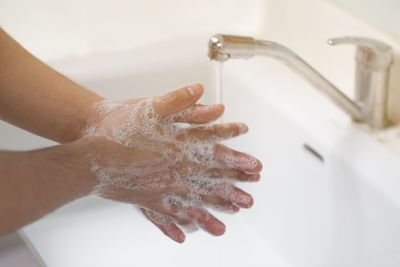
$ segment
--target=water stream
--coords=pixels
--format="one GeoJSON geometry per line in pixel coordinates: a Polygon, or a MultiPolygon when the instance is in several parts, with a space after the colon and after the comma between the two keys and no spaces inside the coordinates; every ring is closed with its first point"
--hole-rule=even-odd
{"type": "MultiPolygon", "coordinates": [[[[222,103],[223,105],[223,81],[222,83],[223,75],[222,70],[223,66],[223,62],[215,61],[214,60],[214,64],[216,72],[216,100],[215,98],[216,103],[222,103]]],[[[220,123],[222,123],[223,119],[221,118],[223,117],[219,118],[217,122],[220,123]]]]}

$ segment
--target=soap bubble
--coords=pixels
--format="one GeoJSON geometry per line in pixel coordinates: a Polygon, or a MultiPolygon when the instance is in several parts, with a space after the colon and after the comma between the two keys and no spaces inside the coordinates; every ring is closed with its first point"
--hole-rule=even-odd
{"type": "MultiPolygon", "coordinates": [[[[222,165],[216,161],[214,147],[219,140],[200,140],[182,134],[187,125],[174,123],[174,115],[164,118],[160,117],[154,110],[154,98],[148,98],[134,104],[121,102],[103,101],[97,105],[98,112],[104,117],[100,121],[89,125],[85,131],[86,136],[101,136],[127,147],[138,150],[160,154],[162,159],[139,160],[124,164],[116,162],[99,163],[94,158],[91,169],[99,181],[95,193],[101,196],[112,198],[119,190],[128,192],[118,200],[133,203],[129,194],[135,194],[137,203],[134,204],[147,210],[146,214],[154,221],[163,225],[175,223],[177,219],[190,220],[185,212],[185,208],[194,207],[202,208],[207,205],[203,202],[203,197],[213,195],[226,199],[233,200],[235,180],[224,177],[217,177],[205,171],[211,168],[220,168],[222,165]],[[167,215],[148,207],[156,201],[160,202],[163,208],[173,211],[173,216],[167,215]],[[182,189],[181,195],[170,194],[178,188],[182,189]]],[[[229,165],[235,166],[235,157],[227,154],[223,160],[229,165]]],[[[192,219],[192,223],[188,224],[190,229],[197,229],[198,222],[192,219]]],[[[256,166],[256,160],[247,162],[249,168],[256,166]]],[[[194,127],[207,127],[203,125],[194,127]]],[[[181,114],[189,111],[185,110],[181,114]]],[[[213,207],[218,209],[218,205],[213,207]]]]}

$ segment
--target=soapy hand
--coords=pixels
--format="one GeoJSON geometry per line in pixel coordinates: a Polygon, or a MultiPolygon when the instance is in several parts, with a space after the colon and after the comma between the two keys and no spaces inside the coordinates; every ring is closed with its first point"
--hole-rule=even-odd
{"type": "Polygon", "coordinates": [[[190,229],[201,228],[214,235],[222,235],[225,230],[225,225],[207,211],[209,207],[222,211],[235,212],[242,208],[250,208],[254,202],[250,195],[235,186],[235,181],[259,181],[262,164],[251,156],[225,147],[218,142],[247,132],[247,127],[241,123],[207,124],[222,115],[224,109],[222,105],[207,106],[195,104],[203,93],[202,85],[192,85],[171,92],[160,97],[139,99],[117,102],[98,102],[93,109],[90,122],[82,135],[100,137],[102,146],[96,149],[91,157],[92,171],[95,175],[98,183],[94,192],[102,197],[133,204],[140,208],[144,215],[169,237],[178,242],[183,242],[186,237],[179,226],[190,229]]]}

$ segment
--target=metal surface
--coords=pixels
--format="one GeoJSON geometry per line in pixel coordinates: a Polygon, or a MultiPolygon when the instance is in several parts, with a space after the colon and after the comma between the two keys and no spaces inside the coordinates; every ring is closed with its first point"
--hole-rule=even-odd
{"type": "Polygon", "coordinates": [[[392,61],[392,51],[390,47],[380,42],[370,39],[365,38],[349,37],[336,38],[328,40],[329,44],[333,45],[345,43],[350,43],[358,46],[356,58],[357,62],[356,71],[356,98],[354,102],[344,94],[334,85],[324,77],[316,70],[295,53],[286,47],[274,42],[261,40],[257,40],[251,37],[218,34],[211,37],[209,43],[209,51],[208,55],[212,60],[225,61],[231,58],[250,58],[257,55],[262,55],[274,58],[282,62],[309,82],[327,96],[340,108],[350,115],[352,119],[358,122],[366,122],[373,128],[380,129],[386,127],[386,110],[387,82],[390,65],[392,61]]]}
{"type": "Polygon", "coordinates": [[[351,37],[341,37],[339,38],[333,38],[328,40],[328,44],[332,45],[345,44],[352,44],[357,46],[357,49],[355,58],[356,62],[355,81],[355,101],[361,108],[365,121],[374,128],[384,128],[387,124],[387,115],[386,110],[387,106],[388,84],[389,72],[393,59],[393,53],[391,47],[381,42],[369,38],[351,37]]]}

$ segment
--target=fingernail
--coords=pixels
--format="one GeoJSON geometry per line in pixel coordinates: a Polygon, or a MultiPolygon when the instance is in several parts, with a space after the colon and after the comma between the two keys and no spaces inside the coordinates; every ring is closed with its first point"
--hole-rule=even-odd
{"type": "Polygon", "coordinates": [[[246,155],[248,156],[243,162],[243,167],[246,168],[246,172],[253,174],[261,172],[262,168],[262,163],[258,160],[250,155],[246,155]]]}
{"type": "Polygon", "coordinates": [[[185,236],[181,234],[177,234],[179,235],[170,235],[169,237],[175,241],[179,243],[183,243],[185,240],[185,236]]]}
{"type": "Polygon", "coordinates": [[[246,133],[247,131],[248,133],[248,128],[246,124],[242,123],[237,123],[237,124],[239,128],[239,132],[242,134],[246,133]]]}
{"type": "Polygon", "coordinates": [[[252,197],[248,195],[241,193],[236,193],[234,199],[235,197],[235,204],[242,208],[249,208],[253,205],[253,201],[254,202],[252,197]]]}
{"type": "Polygon", "coordinates": [[[248,181],[253,181],[255,182],[259,181],[261,176],[259,175],[261,174],[254,174],[248,177],[248,181]]]}
{"type": "Polygon", "coordinates": [[[240,207],[233,205],[231,205],[225,212],[234,214],[235,213],[239,212],[240,211],[240,207]]]}
{"type": "Polygon", "coordinates": [[[200,106],[196,108],[199,109],[201,111],[208,111],[216,108],[217,107],[221,106],[221,104],[213,104],[215,105],[210,105],[200,106]]]}
{"type": "Polygon", "coordinates": [[[185,240],[185,235],[181,233],[180,232],[177,236],[177,239],[174,240],[177,241],[179,243],[183,243],[185,240]]]}
{"type": "Polygon", "coordinates": [[[189,92],[191,96],[194,96],[195,94],[193,87],[188,86],[187,88],[186,88],[188,92],[189,92]]]}
{"type": "Polygon", "coordinates": [[[202,86],[199,84],[195,84],[193,85],[187,86],[186,89],[190,94],[191,96],[195,96],[201,94],[202,94],[203,90],[202,86]]]}
{"type": "Polygon", "coordinates": [[[169,237],[175,241],[179,243],[183,243],[185,240],[185,235],[181,232],[176,231],[176,229],[174,229],[173,225],[168,225],[170,226],[166,226],[166,230],[165,234],[169,237]]]}
{"type": "Polygon", "coordinates": [[[226,227],[224,227],[226,226],[222,223],[219,222],[214,224],[209,228],[212,228],[210,232],[214,235],[219,236],[224,234],[225,232],[226,227]]]}

